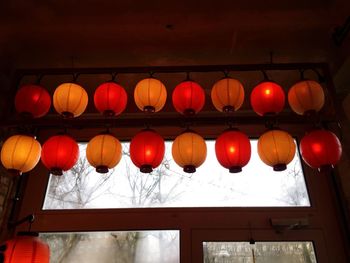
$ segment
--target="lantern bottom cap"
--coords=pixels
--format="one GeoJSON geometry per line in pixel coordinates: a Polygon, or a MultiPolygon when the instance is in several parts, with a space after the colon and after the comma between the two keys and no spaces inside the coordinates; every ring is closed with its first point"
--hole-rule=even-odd
{"type": "Polygon", "coordinates": [[[7,169],[7,170],[11,175],[15,176],[19,176],[23,173],[22,172],[16,169],[7,169]]]}
{"type": "Polygon", "coordinates": [[[242,167],[238,166],[233,166],[229,168],[229,172],[232,173],[238,173],[242,171],[242,167]]]}
{"type": "Polygon", "coordinates": [[[96,172],[101,173],[108,173],[109,170],[107,166],[101,165],[102,166],[97,166],[96,168],[96,172]]]}
{"type": "Polygon", "coordinates": [[[116,115],[115,111],[111,110],[104,110],[103,112],[103,116],[108,117],[112,117],[116,115]]]}
{"type": "Polygon", "coordinates": [[[322,173],[326,173],[331,171],[333,167],[333,165],[327,164],[325,165],[323,165],[318,168],[318,171],[322,173]]]}
{"type": "Polygon", "coordinates": [[[276,171],[282,171],[286,170],[287,166],[286,164],[280,163],[281,164],[277,164],[273,166],[273,170],[276,171]]]}
{"type": "Polygon", "coordinates": [[[34,117],[34,115],[30,112],[26,112],[26,111],[24,112],[20,112],[19,114],[22,119],[27,119],[25,120],[33,119],[34,117]]]}
{"type": "Polygon", "coordinates": [[[70,112],[66,111],[65,111],[60,114],[64,117],[62,118],[69,119],[74,118],[74,114],[70,112]]]}
{"type": "Polygon", "coordinates": [[[190,109],[185,109],[183,113],[185,116],[192,116],[196,114],[196,111],[194,109],[188,108],[190,109]]]}
{"type": "Polygon", "coordinates": [[[192,173],[196,172],[196,167],[192,165],[185,165],[183,169],[184,172],[188,173],[192,173]]]}
{"type": "Polygon", "coordinates": [[[154,113],[155,111],[155,107],[151,106],[145,106],[143,109],[144,112],[150,113],[154,113]]]}
{"type": "Polygon", "coordinates": [[[50,173],[53,175],[58,176],[62,176],[63,174],[63,172],[61,168],[54,167],[50,169],[50,173]]]}
{"type": "Polygon", "coordinates": [[[222,112],[228,113],[236,111],[235,110],[235,108],[234,107],[230,105],[225,105],[227,106],[224,106],[222,110],[224,111],[222,112]]]}
{"type": "Polygon", "coordinates": [[[140,170],[142,173],[151,173],[153,170],[152,166],[150,165],[141,165],[140,170]]]}

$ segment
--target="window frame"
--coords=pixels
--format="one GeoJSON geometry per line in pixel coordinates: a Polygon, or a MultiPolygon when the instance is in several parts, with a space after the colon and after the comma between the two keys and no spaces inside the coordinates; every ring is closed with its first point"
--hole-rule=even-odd
{"type": "MultiPolygon", "coordinates": [[[[43,204],[49,178],[47,170],[40,162],[32,172],[24,176],[26,183],[23,194],[23,198],[19,213],[19,219],[29,214],[35,214],[35,220],[32,226],[32,230],[40,232],[66,232],[99,231],[148,230],[180,230],[180,262],[202,262],[198,252],[198,244],[197,231],[205,230],[209,233],[216,233],[216,238],[229,238],[225,240],[235,241],[237,236],[233,233],[247,232],[249,224],[253,232],[264,229],[269,235],[263,240],[256,238],[257,241],[276,241],[276,237],[285,240],[290,240],[289,235],[293,236],[292,240],[305,240],[305,235],[311,231],[316,231],[312,237],[312,241],[318,240],[316,244],[320,244],[322,249],[315,247],[317,258],[321,262],[346,262],[346,256],[343,237],[341,233],[341,226],[331,181],[331,174],[317,172],[308,167],[302,162],[302,167],[310,201],[311,207],[227,207],[213,208],[209,207],[201,208],[133,208],[66,210],[42,210],[43,204]],[[291,230],[285,235],[278,236],[268,220],[274,218],[305,218],[309,218],[310,225],[307,229],[291,230]],[[222,231],[233,234],[229,237],[221,235],[222,231]]],[[[209,139],[214,138],[227,127],[223,126],[216,127],[207,126],[194,129],[209,139]]],[[[72,136],[80,141],[85,141],[100,132],[94,129],[68,131],[72,136]]],[[[155,128],[165,139],[172,139],[181,132],[181,128],[166,127],[161,129],[155,128]]],[[[122,128],[114,132],[120,140],[130,139],[130,134],[136,134],[140,127],[133,128],[122,128]]],[[[261,126],[251,125],[243,130],[251,137],[257,137],[266,129],[261,126]]],[[[299,140],[305,129],[294,125],[284,128],[299,140]]],[[[41,142],[58,131],[54,130],[42,130],[38,135],[41,142]]],[[[26,230],[26,226],[18,226],[16,231],[26,230]]]]}

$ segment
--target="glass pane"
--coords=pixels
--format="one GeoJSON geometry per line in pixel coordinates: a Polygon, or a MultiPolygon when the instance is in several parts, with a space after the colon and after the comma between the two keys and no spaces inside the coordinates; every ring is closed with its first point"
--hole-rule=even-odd
{"type": "Polygon", "coordinates": [[[179,231],[122,231],[120,232],[96,232],[74,233],[41,233],[39,237],[49,244],[50,250],[50,263],[75,263],[79,262],[98,263],[176,263],[180,262],[179,257],[179,231]]]}
{"type": "Polygon", "coordinates": [[[312,242],[256,242],[253,246],[247,242],[204,242],[203,247],[204,263],[282,263],[317,263],[316,258],[312,242]]]}
{"type": "Polygon", "coordinates": [[[43,209],[72,209],[95,208],[126,208],[149,207],[257,207],[265,206],[276,207],[310,206],[307,190],[298,153],[284,172],[276,172],[260,160],[257,153],[257,141],[252,139],[252,156],[250,161],[241,173],[233,174],[219,164],[215,155],[215,141],[207,141],[208,154],[205,163],[193,174],[184,173],[171,158],[171,142],[166,142],[166,155],[161,165],[150,174],[142,174],[132,163],[129,156],[129,143],[123,143],[123,158],[116,168],[112,170],[107,174],[98,174],[88,163],[85,157],[86,144],[80,144],[80,151],[81,157],[76,166],[61,177],[51,176],[48,187],[43,209]]]}

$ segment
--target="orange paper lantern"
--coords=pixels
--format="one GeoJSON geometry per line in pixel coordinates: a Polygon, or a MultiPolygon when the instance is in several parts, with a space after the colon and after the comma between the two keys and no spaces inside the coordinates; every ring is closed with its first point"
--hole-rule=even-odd
{"type": "Polygon", "coordinates": [[[211,96],[212,102],[216,109],[221,112],[232,112],[238,110],[242,105],[244,101],[244,89],[242,84],[238,80],[231,78],[227,77],[227,78],[222,79],[215,83],[211,91],[211,96]]]}
{"type": "Polygon", "coordinates": [[[288,101],[291,108],[296,114],[303,115],[312,112],[316,112],[320,111],[323,106],[325,101],[325,97],[323,89],[319,83],[315,81],[311,80],[302,80],[291,87],[288,93],[288,101]]]}
{"type": "Polygon", "coordinates": [[[293,139],[287,132],[279,130],[270,130],[261,135],[258,141],[258,153],[261,160],[266,164],[273,167],[274,171],[281,171],[285,170],[287,166],[293,159],[296,151],[296,147],[295,143],[293,139]]]}
{"type": "Polygon", "coordinates": [[[118,164],[121,159],[122,155],[122,149],[121,144],[118,139],[111,135],[107,134],[101,134],[103,135],[98,135],[91,139],[88,144],[86,150],[86,157],[89,163],[94,167],[95,167],[97,172],[102,173],[107,173],[109,169],[114,168],[118,164]]]}
{"type": "Polygon", "coordinates": [[[167,92],[165,87],[163,83],[157,79],[153,78],[147,78],[138,82],[135,88],[134,93],[134,99],[137,106],[140,110],[147,112],[157,112],[161,110],[165,105],[167,96],[167,92]]]}
{"type": "Polygon", "coordinates": [[[36,166],[40,159],[41,150],[41,146],[39,142],[34,138],[30,136],[24,135],[15,135],[8,138],[4,143],[1,150],[1,161],[4,167],[15,174],[19,174],[27,172],[31,170],[36,166]]]}
{"type": "Polygon", "coordinates": [[[53,103],[55,110],[65,118],[71,118],[80,116],[85,110],[87,106],[88,102],[88,95],[84,88],[78,84],[72,83],[63,83],[57,87],[54,93],[53,98],[53,103]]]}
{"type": "Polygon", "coordinates": [[[172,155],[174,160],[179,166],[183,168],[184,172],[190,173],[194,173],[199,166],[203,164],[206,158],[207,152],[207,147],[204,139],[199,135],[193,132],[185,132],[178,136],[177,136],[172,145],[172,155]]]}

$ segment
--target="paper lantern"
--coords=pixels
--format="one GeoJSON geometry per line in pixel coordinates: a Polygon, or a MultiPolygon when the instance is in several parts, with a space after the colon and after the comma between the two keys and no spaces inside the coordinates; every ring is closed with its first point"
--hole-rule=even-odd
{"type": "Polygon", "coordinates": [[[147,129],[140,132],[133,137],[130,144],[130,157],[133,163],[139,168],[142,173],[148,173],[152,172],[152,170],[160,165],[163,159],[165,151],[165,145],[164,140],[159,134],[152,130],[147,129]]]}
{"type": "Polygon", "coordinates": [[[157,79],[153,78],[147,78],[138,82],[135,88],[134,93],[134,99],[136,104],[139,109],[145,112],[157,112],[161,110],[164,106],[166,102],[167,94],[166,88],[162,82],[157,79]]]}
{"type": "Polygon", "coordinates": [[[4,259],[0,262],[7,263],[49,263],[50,259],[50,253],[49,246],[39,238],[37,233],[31,232],[20,232],[16,237],[10,240],[5,241],[5,243],[1,245],[0,254],[4,259]]]}
{"type": "Polygon", "coordinates": [[[275,83],[270,81],[264,81],[256,86],[253,90],[250,97],[250,101],[253,109],[258,115],[262,116],[267,115],[276,114],[282,111],[284,106],[285,100],[285,95],[282,87],[275,83]]]}
{"type": "Polygon", "coordinates": [[[243,133],[239,131],[235,130],[228,130],[223,133],[216,139],[215,146],[215,151],[217,159],[221,165],[229,170],[229,172],[234,173],[241,172],[243,167],[248,164],[251,156],[251,146],[249,138],[243,133]]]}
{"type": "Polygon", "coordinates": [[[1,253],[3,258],[2,262],[7,263],[38,263],[36,262],[45,263],[49,263],[50,253],[49,246],[39,238],[37,233],[31,232],[19,232],[17,236],[13,239],[6,241],[1,247],[1,253]]]}
{"type": "Polygon", "coordinates": [[[175,109],[180,113],[186,115],[192,115],[198,113],[203,107],[205,103],[205,93],[203,89],[200,85],[193,81],[184,81],[177,85],[174,90],[172,94],[172,102],[175,109]]]}
{"type": "Polygon", "coordinates": [[[28,172],[34,168],[40,160],[41,148],[40,143],[33,137],[25,135],[15,135],[8,138],[4,143],[1,150],[1,161],[4,167],[15,174],[19,175],[22,173],[28,172]]]}
{"type": "Polygon", "coordinates": [[[113,116],[121,114],[125,110],[127,103],[127,94],[124,88],[120,85],[114,82],[110,81],[111,82],[106,82],[100,85],[96,90],[94,94],[94,104],[97,110],[102,113],[106,116],[113,116]]]}
{"type": "Polygon", "coordinates": [[[212,88],[211,92],[211,96],[212,102],[216,109],[221,112],[232,112],[238,110],[242,105],[244,101],[244,89],[242,84],[238,80],[231,78],[227,77],[216,82],[212,88]]]}
{"type": "Polygon", "coordinates": [[[121,159],[122,155],[122,149],[121,144],[118,139],[111,135],[107,134],[101,134],[103,135],[98,135],[91,139],[88,144],[86,150],[86,157],[91,166],[95,167],[97,172],[102,173],[108,173],[109,169],[113,168],[118,164],[121,159]]]}
{"type": "Polygon", "coordinates": [[[199,166],[203,164],[206,158],[207,153],[207,149],[205,141],[201,136],[193,132],[185,132],[178,136],[177,136],[172,145],[172,155],[174,160],[179,166],[183,168],[184,172],[190,173],[194,173],[199,166]]]}
{"type": "Polygon", "coordinates": [[[311,80],[302,80],[291,87],[288,93],[288,101],[290,106],[293,111],[300,115],[308,114],[308,113],[320,111],[323,106],[325,101],[325,97],[323,89],[319,83],[315,81],[311,80]]]}
{"type": "Polygon", "coordinates": [[[293,159],[296,151],[296,147],[295,143],[293,139],[287,132],[279,130],[270,130],[261,135],[258,141],[258,153],[261,160],[266,164],[273,167],[274,171],[281,171],[285,170],[287,166],[293,159]]]}
{"type": "Polygon", "coordinates": [[[337,164],[340,159],[342,152],[342,148],[341,144],[339,140],[335,134],[329,131],[325,130],[314,130],[307,134],[301,139],[300,144],[300,149],[301,155],[306,164],[313,168],[318,169],[326,168],[331,167],[337,164]]]}
{"type": "Polygon", "coordinates": [[[56,135],[51,137],[44,143],[42,147],[41,160],[45,166],[49,169],[51,174],[56,175],[62,175],[64,171],[71,169],[76,163],[79,157],[79,149],[78,145],[74,139],[67,135],[56,135]]]}
{"type": "Polygon", "coordinates": [[[50,95],[45,88],[39,85],[32,84],[28,84],[22,86],[17,92],[15,98],[15,107],[17,112],[23,116],[31,118],[38,118],[43,116],[48,113],[51,105],[51,99],[50,95]]]}
{"type": "Polygon", "coordinates": [[[80,116],[85,110],[87,106],[88,102],[88,95],[84,88],[78,84],[72,83],[63,83],[57,87],[54,93],[53,98],[53,103],[55,110],[65,118],[71,118],[80,116]]]}

